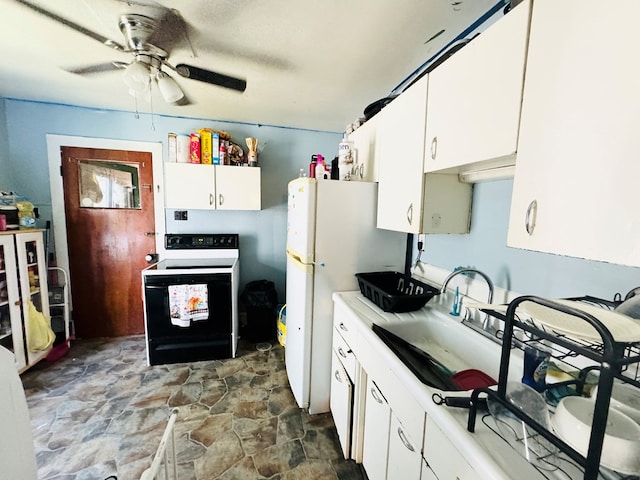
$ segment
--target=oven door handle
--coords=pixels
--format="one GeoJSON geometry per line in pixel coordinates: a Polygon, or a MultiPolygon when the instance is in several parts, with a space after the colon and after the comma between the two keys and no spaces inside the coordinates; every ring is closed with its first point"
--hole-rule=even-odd
{"type": "Polygon", "coordinates": [[[165,289],[170,285],[145,285],[145,289],[165,289]]]}

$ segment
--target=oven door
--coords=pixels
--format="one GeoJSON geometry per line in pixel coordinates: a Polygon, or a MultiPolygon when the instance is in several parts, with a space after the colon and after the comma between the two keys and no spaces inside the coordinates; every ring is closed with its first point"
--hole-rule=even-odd
{"type": "Polygon", "coordinates": [[[199,273],[195,270],[188,274],[144,275],[144,296],[148,350],[148,360],[150,365],[227,358],[232,357],[232,328],[233,324],[232,287],[232,273],[199,273]],[[202,297],[198,303],[198,296],[202,297]]]}

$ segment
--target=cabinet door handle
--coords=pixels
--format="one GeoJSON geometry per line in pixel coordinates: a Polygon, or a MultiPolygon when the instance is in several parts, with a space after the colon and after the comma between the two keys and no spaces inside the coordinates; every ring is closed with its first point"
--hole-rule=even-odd
{"type": "Polygon", "coordinates": [[[345,323],[340,323],[339,326],[340,329],[346,332],[347,331],[348,331],[347,327],[343,324],[345,323]]]}
{"type": "Polygon", "coordinates": [[[438,144],[437,136],[434,136],[432,140],[430,149],[431,153],[431,159],[434,160],[436,159],[437,153],[437,142],[438,144]]]}
{"type": "Polygon", "coordinates": [[[412,452],[416,451],[415,450],[414,447],[410,444],[403,431],[401,427],[398,427],[398,430],[397,430],[399,438],[406,448],[412,452]]]}
{"type": "Polygon", "coordinates": [[[219,194],[219,204],[218,204],[219,206],[223,205],[224,201],[224,198],[222,194],[219,194]]]}
{"type": "Polygon", "coordinates": [[[531,235],[533,234],[536,225],[537,207],[537,201],[533,200],[529,205],[526,212],[525,223],[525,227],[528,234],[531,235]]]}
{"type": "Polygon", "coordinates": [[[214,205],[214,198],[213,194],[210,194],[209,197],[209,202],[210,206],[213,205],[214,205]]]}
{"type": "Polygon", "coordinates": [[[19,306],[23,305],[21,304],[23,303],[19,300],[17,301],[16,302],[15,300],[14,305],[19,306]]]}
{"type": "Polygon", "coordinates": [[[360,179],[363,179],[364,177],[364,164],[361,164],[359,168],[359,175],[360,179]]]}
{"type": "Polygon", "coordinates": [[[378,393],[374,386],[372,387],[370,391],[372,396],[377,403],[382,404],[384,403],[382,399],[378,396],[378,393]]]}
{"type": "Polygon", "coordinates": [[[342,383],[342,380],[340,375],[339,370],[335,370],[334,375],[335,379],[339,382],[342,383]]]}
{"type": "Polygon", "coordinates": [[[342,348],[343,347],[338,347],[338,352],[340,356],[346,359],[347,357],[347,355],[342,348]]]}
{"type": "Polygon", "coordinates": [[[411,224],[412,226],[413,207],[413,203],[412,202],[409,206],[409,207],[407,210],[407,220],[410,226],[411,224]]]}

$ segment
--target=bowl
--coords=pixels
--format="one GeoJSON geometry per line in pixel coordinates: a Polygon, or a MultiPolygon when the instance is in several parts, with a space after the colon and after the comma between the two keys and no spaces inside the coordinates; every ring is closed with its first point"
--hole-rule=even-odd
{"type": "MultiPolygon", "coordinates": [[[[489,396],[487,400],[488,409],[495,422],[498,431],[504,440],[513,445],[517,445],[516,450],[530,463],[543,470],[556,471],[558,467],[551,462],[558,449],[526,423],[520,420],[505,406],[496,398],[489,396]]],[[[543,396],[532,388],[519,382],[510,381],[507,383],[505,400],[513,406],[530,417],[547,430],[552,431],[548,408],[543,396]]]]}
{"type": "MultiPolygon", "coordinates": [[[[601,456],[600,465],[623,474],[632,475],[640,474],[640,426],[631,418],[613,407],[610,406],[607,421],[601,456]]],[[[589,398],[573,396],[563,398],[559,403],[554,414],[551,418],[552,428],[558,436],[582,455],[587,456],[592,424],[594,420],[594,400],[589,398]]]]}
{"type": "MultiPolygon", "coordinates": [[[[611,406],[625,414],[634,420],[635,422],[640,424],[640,389],[618,380],[615,380],[612,387],[611,400],[611,406]]],[[[597,393],[597,385],[591,394],[591,398],[595,400],[597,393]]]]}

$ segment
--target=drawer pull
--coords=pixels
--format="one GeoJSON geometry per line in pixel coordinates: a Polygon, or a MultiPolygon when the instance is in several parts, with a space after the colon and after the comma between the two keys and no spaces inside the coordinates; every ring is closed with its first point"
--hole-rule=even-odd
{"type": "Polygon", "coordinates": [[[537,207],[537,201],[533,200],[529,205],[526,212],[525,223],[525,227],[528,234],[531,235],[533,234],[536,225],[537,207]]]}
{"type": "Polygon", "coordinates": [[[431,153],[431,159],[434,160],[436,159],[437,153],[437,145],[438,143],[437,136],[434,136],[432,140],[430,149],[431,153]]]}
{"type": "Polygon", "coordinates": [[[339,370],[335,370],[334,375],[335,379],[339,382],[342,383],[342,380],[340,375],[339,370]]]}
{"type": "Polygon", "coordinates": [[[372,396],[377,403],[382,404],[384,403],[382,399],[379,396],[377,391],[373,386],[370,391],[371,391],[372,396]]]}
{"type": "Polygon", "coordinates": [[[414,447],[410,444],[403,431],[401,427],[398,427],[398,437],[399,435],[401,441],[407,449],[413,452],[415,451],[414,447]]]}
{"type": "Polygon", "coordinates": [[[346,332],[347,331],[348,331],[347,327],[343,324],[345,323],[340,323],[339,326],[340,329],[346,332]]]}
{"type": "Polygon", "coordinates": [[[343,347],[338,347],[338,352],[340,356],[346,359],[347,357],[347,355],[342,348],[343,347]]]}

